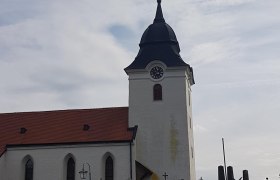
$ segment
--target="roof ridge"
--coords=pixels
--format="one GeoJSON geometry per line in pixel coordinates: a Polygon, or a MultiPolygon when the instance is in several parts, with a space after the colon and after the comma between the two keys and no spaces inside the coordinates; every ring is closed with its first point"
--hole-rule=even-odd
{"type": "Polygon", "coordinates": [[[120,106],[118,107],[107,107],[97,108],[93,108],[77,109],[67,109],[51,110],[35,111],[30,111],[14,112],[0,113],[0,115],[11,114],[21,114],[36,113],[41,113],[56,112],[74,111],[85,111],[92,110],[113,109],[128,108],[128,106],[120,106]]]}

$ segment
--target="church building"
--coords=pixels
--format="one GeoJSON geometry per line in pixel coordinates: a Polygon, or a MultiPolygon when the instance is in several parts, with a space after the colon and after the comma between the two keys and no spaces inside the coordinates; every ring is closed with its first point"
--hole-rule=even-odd
{"type": "Polygon", "coordinates": [[[180,55],[180,47],[173,29],[166,23],[162,13],[161,0],[157,0],[158,4],[154,21],[143,33],[140,43],[140,49],[134,61],[124,69],[129,81],[129,102],[128,107],[62,110],[35,112],[0,113],[0,180],[78,180],[82,179],[95,180],[195,180],[195,167],[191,92],[191,87],[194,83],[193,71],[190,65],[183,61],[180,55]]]}

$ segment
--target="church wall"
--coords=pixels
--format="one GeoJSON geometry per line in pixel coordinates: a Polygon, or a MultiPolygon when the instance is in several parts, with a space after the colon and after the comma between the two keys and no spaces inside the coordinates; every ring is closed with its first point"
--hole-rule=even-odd
{"type": "Polygon", "coordinates": [[[190,115],[191,107],[188,107],[188,94],[186,93],[189,86],[187,79],[186,71],[181,69],[177,70],[173,69],[167,69],[164,78],[160,81],[154,81],[150,79],[149,72],[138,72],[129,74],[130,79],[129,86],[129,120],[130,126],[138,125],[137,140],[136,138],[137,148],[136,159],[145,166],[154,172],[158,176],[153,179],[161,178],[165,172],[169,175],[168,178],[175,179],[188,179],[195,180],[194,165],[194,157],[191,156],[192,136],[188,121],[190,115]],[[153,101],[153,86],[158,83],[162,85],[163,93],[163,101],[153,101]]]}
{"type": "MultiPolygon", "coordinates": [[[[24,165],[23,160],[26,156],[30,156],[33,160],[34,164],[34,179],[43,180],[62,180],[66,179],[65,172],[66,167],[65,157],[70,156],[75,160],[76,168],[75,172],[76,176],[76,180],[81,179],[78,172],[82,170],[83,163],[88,163],[91,165],[91,169],[92,179],[101,180],[101,178],[104,180],[104,168],[105,162],[102,162],[105,160],[104,156],[111,154],[114,161],[114,180],[127,180],[130,176],[130,150],[129,143],[122,144],[118,143],[119,144],[81,145],[65,146],[33,147],[9,148],[5,155],[6,155],[6,167],[1,166],[1,159],[0,162],[0,171],[5,171],[7,172],[5,176],[0,175],[0,180],[24,180],[24,165]]],[[[85,168],[88,172],[88,168],[86,164],[85,168]]]]}
{"type": "Polygon", "coordinates": [[[196,178],[195,165],[195,153],[194,135],[193,137],[194,131],[194,126],[193,128],[194,120],[192,114],[192,91],[190,83],[187,83],[186,86],[187,93],[187,97],[188,103],[187,102],[188,122],[189,127],[188,130],[188,140],[190,145],[189,148],[189,157],[191,157],[190,160],[190,175],[191,179],[195,179],[196,178]]]}
{"type": "Polygon", "coordinates": [[[6,156],[4,153],[0,158],[0,180],[2,180],[2,177],[6,177],[6,173],[5,169],[6,163],[5,165],[6,160],[6,156]]]}

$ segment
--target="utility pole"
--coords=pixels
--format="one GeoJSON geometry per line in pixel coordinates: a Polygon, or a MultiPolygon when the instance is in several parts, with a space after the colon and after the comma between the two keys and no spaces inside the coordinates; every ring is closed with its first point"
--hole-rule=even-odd
{"type": "Polygon", "coordinates": [[[222,138],[223,151],[224,163],[225,179],[228,180],[227,173],[226,159],[225,152],[224,142],[224,138],[222,138]]]}

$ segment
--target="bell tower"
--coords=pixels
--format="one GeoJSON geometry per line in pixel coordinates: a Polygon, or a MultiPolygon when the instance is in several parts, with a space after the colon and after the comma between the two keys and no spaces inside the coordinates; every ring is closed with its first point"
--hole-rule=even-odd
{"type": "Polygon", "coordinates": [[[133,127],[137,125],[138,129],[134,148],[136,163],[136,179],[152,180],[168,178],[174,180],[195,180],[195,166],[194,151],[192,113],[191,92],[191,86],[195,84],[191,66],[184,62],[180,55],[180,47],[173,29],[166,23],[162,13],[161,0],[157,0],[158,4],[155,18],[153,22],[145,31],[141,39],[139,52],[135,59],[125,70],[129,77],[129,126],[133,127]]]}

